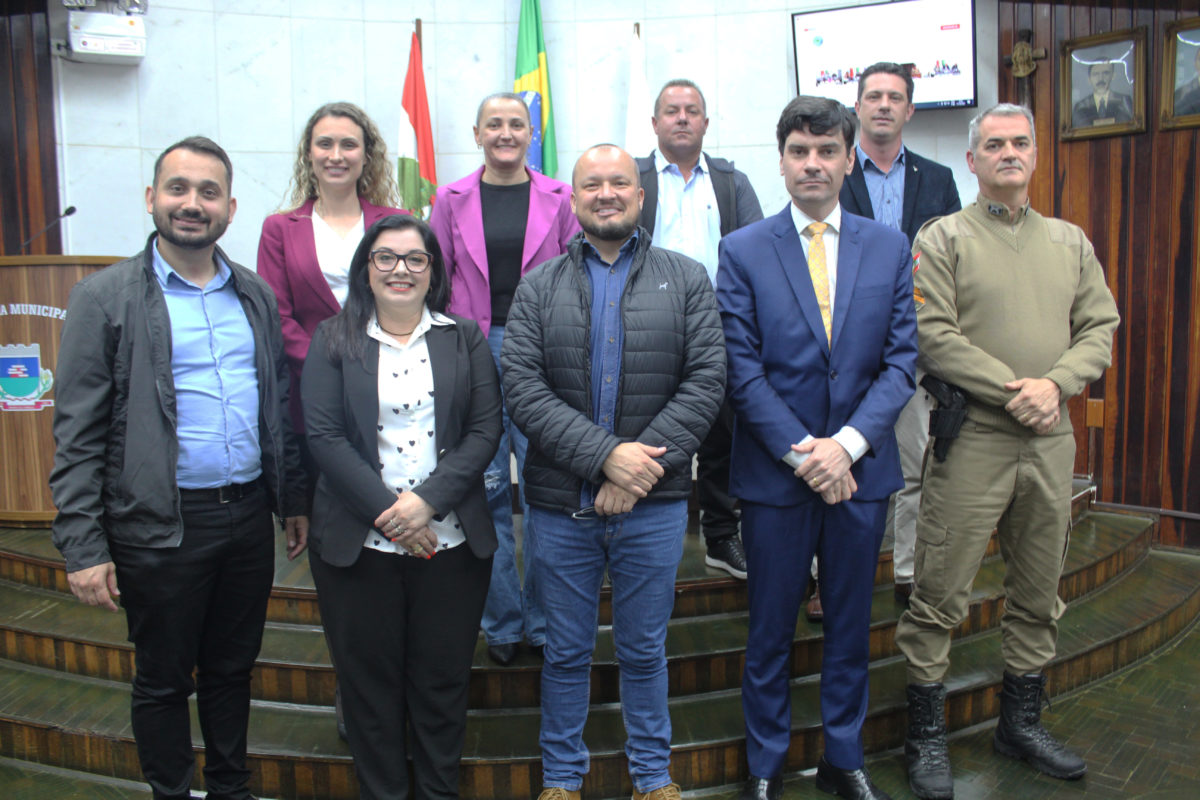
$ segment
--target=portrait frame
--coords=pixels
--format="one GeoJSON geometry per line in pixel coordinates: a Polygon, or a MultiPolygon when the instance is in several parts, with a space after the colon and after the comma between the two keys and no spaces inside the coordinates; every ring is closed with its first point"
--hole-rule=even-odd
{"type": "Polygon", "coordinates": [[[1193,17],[1169,23],[1165,30],[1164,53],[1161,87],[1161,128],[1166,129],[1200,127],[1200,17],[1193,17]]]}
{"type": "Polygon", "coordinates": [[[1060,139],[1071,140],[1115,136],[1144,132],[1146,128],[1146,59],[1147,27],[1133,28],[1064,41],[1061,46],[1059,107],[1060,139]]]}

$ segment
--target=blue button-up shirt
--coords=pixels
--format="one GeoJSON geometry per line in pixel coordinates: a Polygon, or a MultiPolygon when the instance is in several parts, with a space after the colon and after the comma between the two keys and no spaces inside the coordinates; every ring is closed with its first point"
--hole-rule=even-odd
{"type": "Polygon", "coordinates": [[[653,245],[685,254],[703,264],[709,275],[711,282],[715,285],[718,262],[718,245],[721,238],[720,217],[715,191],[702,154],[686,182],[678,166],[666,161],[656,149],[653,157],[658,176],[658,200],[653,237],[653,245]]]}
{"type": "MultiPolygon", "coordinates": [[[[621,299],[637,245],[638,235],[636,231],[622,247],[616,259],[611,265],[604,261],[592,245],[585,240],[583,244],[583,261],[591,289],[591,311],[590,348],[592,421],[611,433],[615,433],[615,419],[619,392],[623,346],[623,324],[621,310],[621,299]]],[[[594,498],[594,487],[584,484],[581,499],[581,507],[591,506],[594,498]]]]}
{"type": "Polygon", "coordinates": [[[163,260],[155,241],[152,265],[164,295],[171,324],[173,377],[175,386],[179,453],[177,463],[177,485],[185,489],[210,488],[253,481],[261,474],[261,449],[258,426],[259,400],[253,334],[233,284],[231,268],[217,257],[217,275],[202,288],[180,276],[163,260]]]}
{"type": "Polygon", "coordinates": [[[856,145],[857,156],[862,168],[875,220],[896,230],[902,231],[902,222],[905,179],[905,148],[902,146],[887,173],[883,172],[862,149],[860,145],[856,145]]]}

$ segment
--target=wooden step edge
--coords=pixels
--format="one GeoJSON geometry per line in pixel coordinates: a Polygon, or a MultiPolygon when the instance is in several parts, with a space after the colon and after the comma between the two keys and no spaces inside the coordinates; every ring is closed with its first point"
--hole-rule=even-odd
{"type": "MultiPolygon", "coordinates": [[[[1180,601],[1162,614],[1076,652],[1062,654],[1048,670],[1053,690],[1064,690],[1108,672],[1126,662],[1144,656],[1176,634],[1200,614],[1200,588],[1193,586],[1180,601]]],[[[71,730],[36,721],[17,722],[0,718],[0,739],[9,757],[39,760],[36,755],[55,753],[61,767],[95,770],[130,778],[130,773],[111,770],[137,764],[131,739],[71,730]]],[[[330,755],[266,754],[254,753],[256,791],[281,797],[353,797],[352,768],[347,757],[330,755]]],[[[698,744],[680,743],[672,751],[672,775],[684,787],[732,784],[744,778],[744,745],[738,735],[728,740],[698,744]]],[[[463,766],[463,790],[469,796],[511,796],[506,794],[479,794],[481,788],[540,784],[540,764],[536,755],[512,759],[465,758],[463,766]]],[[[953,727],[974,724],[996,713],[994,691],[998,676],[969,688],[954,688],[949,705],[953,727]]],[[[629,789],[623,752],[592,750],[592,769],[583,789],[588,796],[614,796],[629,789]]],[[[896,745],[903,732],[903,700],[898,698],[893,704],[873,708],[863,732],[868,753],[896,745]]],[[[820,726],[812,725],[795,729],[787,767],[792,770],[813,766],[820,753],[820,726]]],[[[311,715],[325,724],[331,721],[329,713],[311,715]]]]}
{"type": "MultiPolygon", "coordinates": [[[[702,616],[706,614],[746,610],[745,582],[718,570],[705,567],[705,574],[685,577],[677,581],[674,617],[702,616]]],[[[61,556],[47,557],[4,546],[0,539],[0,579],[66,593],[70,592],[61,556]]],[[[315,590],[311,587],[277,583],[273,588],[268,604],[268,620],[292,624],[321,624],[315,590]]],[[[893,582],[892,553],[888,551],[880,553],[875,580],[877,587],[893,582]]],[[[611,622],[611,590],[606,586],[601,589],[600,620],[606,623],[611,622]]],[[[987,556],[994,556],[998,550],[993,540],[989,545],[987,556]]]]}
{"type": "MultiPolygon", "coordinates": [[[[0,623],[0,658],[128,683],[133,673],[133,648],[127,641],[109,642],[37,634],[14,623],[0,623]]],[[[332,705],[336,679],[328,661],[301,664],[268,655],[260,655],[251,692],[256,699],[316,705],[332,705]]],[[[487,663],[484,644],[478,645],[470,690],[472,708],[515,708],[537,706],[540,696],[540,664],[530,662],[502,668],[487,663]]],[[[739,640],[738,645],[683,654],[668,654],[669,690],[672,696],[706,693],[738,686],[744,664],[744,642],[739,640]]],[[[1068,603],[1132,567],[1148,551],[1153,531],[1146,529],[1127,545],[1107,552],[1063,575],[1059,592],[1068,603]]],[[[1003,588],[998,584],[972,596],[968,616],[956,631],[956,637],[968,636],[997,626],[1003,610],[1003,588]]],[[[795,675],[817,674],[821,664],[820,626],[799,622],[792,652],[792,668],[795,675]]],[[[619,671],[611,652],[596,661],[591,674],[591,695],[595,702],[611,702],[619,698],[619,671]]],[[[895,656],[894,632],[902,607],[896,604],[895,615],[872,624],[869,646],[872,660],[895,656]]],[[[892,603],[890,588],[876,589],[876,603],[892,603]]],[[[692,617],[672,621],[672,627],[705,624],[692,617]]],[[[611,642],[602,638],[600,650],[611,651],[611,642]]],[[[731,613],[714,616],[726,619],[745,615],[731,613]]],[[[290,624],[268,623],[269,627],[288,628],[290,624]]]]}
{"type": "Polygon", "coordinates": [[[62,768],[34,762],[0,757],[0,795],[7,800],[41,800],[47,797],[53,797],[57,800],[151,800],[152,792],[146,783],[62,768]]]}

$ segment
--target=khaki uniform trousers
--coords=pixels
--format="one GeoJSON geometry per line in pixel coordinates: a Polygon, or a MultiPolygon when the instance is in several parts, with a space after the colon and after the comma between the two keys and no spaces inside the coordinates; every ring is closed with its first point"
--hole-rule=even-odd
{"type": "Polygon", "coordinates": [[[917,376],[918,386],[913,396],[901,411],[894,429],[905,486],[891,496],[888,507],[885,534],[893,536],[893,559],[894,579],[897,583],[913,581],[917,520],[922,491],[922,478],[924,454],[929,440],[928,428],[930,411],[937,405],[926,390],[919,385],[924,373],[918,369],[917,376]]]}
{"type": "Polygon", "coordinates": [[[998,530],[1000,551],[1006,567],[1004,583],[1006,606],[1001,620],[1003,660],[1009,672],[1016,674],[1038,673],[1055,654],[1057,622],[1066,607],[1057,594],[1069,535],[1071,483],[1075,446],[1072,434],[1037,436],[1031,432],[1004,431],[968,419],[942,464],[927,451],[917,532],[914,594],[898,624],[895,643],[907,658],[910,683],[941,683],[949,664],[951,632],[966,617],[971,589],[994,527],[998,530]]]}

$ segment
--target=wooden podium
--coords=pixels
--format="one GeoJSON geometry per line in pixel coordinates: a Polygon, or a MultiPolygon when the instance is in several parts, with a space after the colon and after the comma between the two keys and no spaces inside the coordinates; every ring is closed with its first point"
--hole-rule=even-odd
{"type": "Polygon", "coordinates": [[[80,279],[120,259],[113,257],[73,256],[0,256],[0,526],[48,527],[56,514],[47,482],[55,451],[52,435],[52,422],[58,349],[70,290],[80,279]]]}

